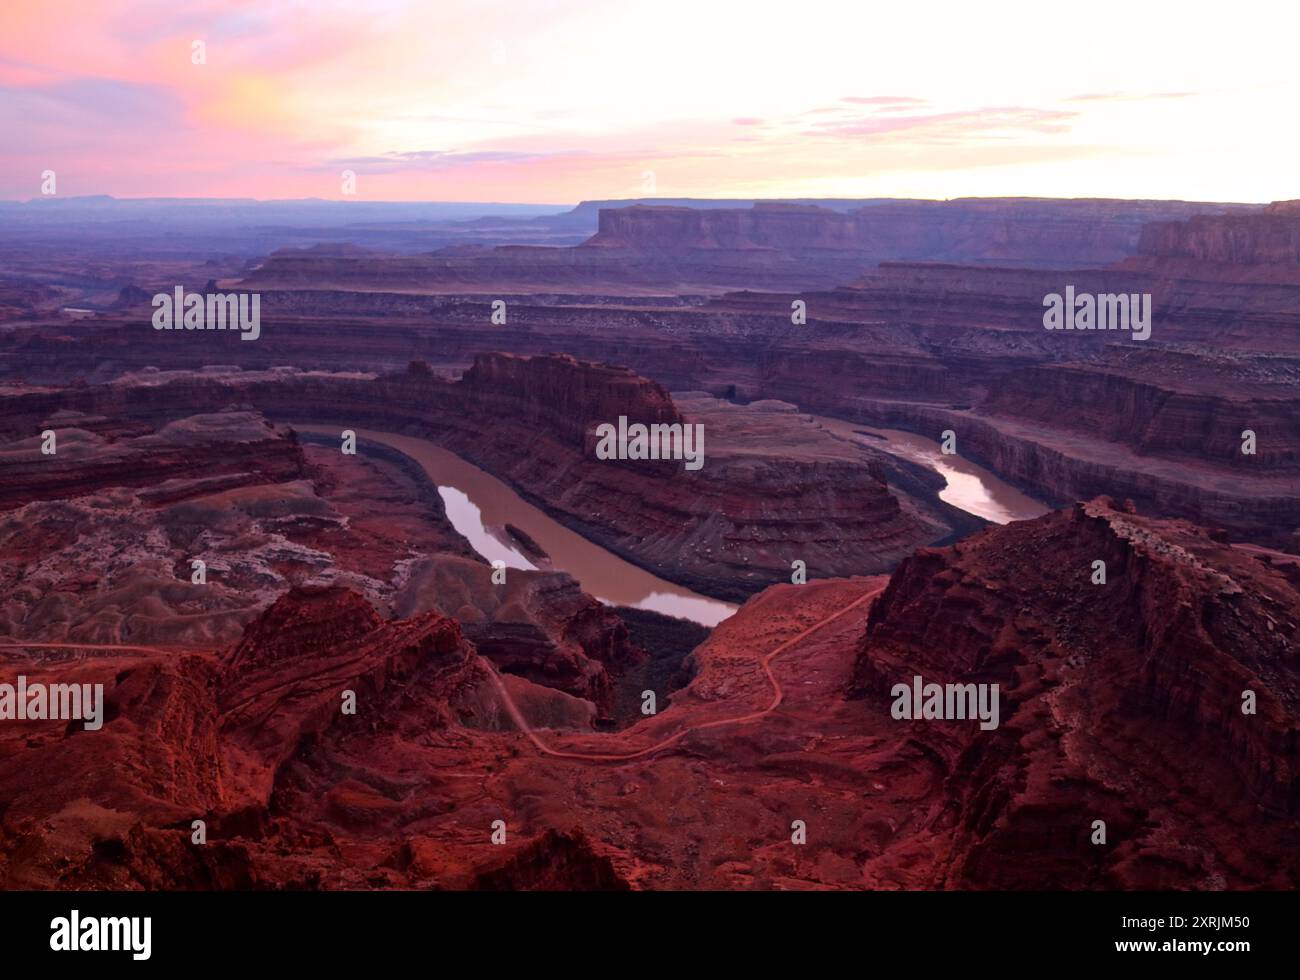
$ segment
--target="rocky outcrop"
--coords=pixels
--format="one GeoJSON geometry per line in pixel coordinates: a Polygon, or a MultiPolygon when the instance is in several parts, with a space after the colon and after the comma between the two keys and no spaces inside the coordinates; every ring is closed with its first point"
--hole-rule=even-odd
{"type": "MultiPolygon", "coordinates": [[[[241,641],[223,656],[111,655],[90,665],[67,664],[50,668],[11,659],[0,669],[0,682],[14,683],[14,671],[27,672],[33,681],[103,682],[108,695],[104,727],[96,733],[32,722],[0,729],[0,879],[7,887],[319,887],[324,872],[335,886],[379,883],[357,878],[383,862],[403,881],[449,879],[465,888],[471,883],[445,862],[431,873],[419,846],[392,840],[397,828],[472,802],[429,771],[427,760],[418,782],[405,774],[414,755],[447,752],[445,762],[466,774],[491,763],[495,733],[514,728],[489,668],[452,620],[433,611],[387,622],[357,593],[339,587],[304,587],[286,593],[249,625],[241,641]],[[339,862],[338,842],[346,837],[359,847],[379,847],[377,860],[353,872],[339,862]],[[199,846],[190,840],[192,819],[203,819],[208,840],[199,846]]],[[[543,840],[512,857],[505,868],[478,873],[478,887],[490,887],[497,874],[587,888],[620,879],[578,834],[548,845],[543,840]]],[[[573,698],[514,676],[505,687],[533,725],[591,721],[573,698]]]]}
{"type": "Polygon", "coordinates": [[[1300,285],[1300,201],[1274,202],[1259,213],[1243,214],[1196,215],[1185,220],[1154,222],[1143,229],[1135,256],[1125,263],[1125,267],[1169,275],[1236,282],[1272,282],[1300,285]]]}
{"type": "Polygon", "coordinates": [[[565,833],[550,829],[538,839],[527,844],[498,865],[479,870],[469,888],[478,891],[629,891],[631,885],[620,875],[614,860],[586,838],[581,831],[565,833]]]}
{"type": "Polygon", "coordinates": [[[1255,553],[1216,541],[1189,524],[1140,517],[1103,498],[1047,517],[985,531],[949,549],[924,551],[901,565],[871,615],[854,671],[855,696],[888,708],[896,683],[998,684],[1001,701],[999,728],[982,732],[976,723],[930,720],[895,722],[944,767],[944,790],[955,826],[944,877],[949,887],[1279,887],[1297,872],[1293,856],[1300,685],[1293,654],[1300,635],[1300,598],[1292,581],[1255,553]],[[1105,562],[1105,582],[1094,584],[1096,561],[1105,562]],[[1107,826],[1105,843],[1093,841],[1099,819],[1107,826]],[[1248,847],[1231,828],[1251,826],[1248,847]],[[1176,801],[1197,798],[1191,811],[1176,801]]]}
{"type": "Polygon", "coordinates": [[[433,609],[456,619],[479,653],[503,671],[591,702],[604,714],[611,712],[615,681],[624,673],[644,661],[647,655],[629,640],[627,628],[616,613],[580,589],[575,579],[563,573],[510,570],[503,583],[493,582],[493,569],[477,560],[442,557],[420,560],[411,568],[408,580],[394,606],[399,616],[433,609]]]}
{"type": "Polygon", "coordinates": [[[679,424],[684,420],[664,388],[626,368],[581,361],[567,355],[532,358],[502,353],[480,354],[462,377],[456,391],[467,416],[501,421],[550,434],[577,449],[585,449],[594,420],[617,421],[620,416],[645,424],[679,424]]]}
{"type": "Polygon", "coordinates": [[[172,502],[203,493],[263,483],[285,482],[302,476],[304,464],[300,450],[254,414],[234,412],[192,416],[163,426],[159,431],[122,439],[101,436],[102,427],[94,417],[87,420],[89,428],[80,428],[78,413],[62,413],[45,420],[38,433],[0,446],[0,510],[11,509],[35,500],[78,497],[110,487],[150,487],[148,498],[155,503],[172,502]],[[39,433],[53,431],[52,443],[39,433]]]}
{"type": "MultiPolygon", "coordinates": [[[[395,778],[368,771],[382,757],[370,743],[341,766],[337,762],[365,740],[430,744],[447,737],[464,743],[470,731],[509,728],[489,670],[452,620],[432,612],[397,621],[383,621],[362,597],[343,588],[313,587],[289,591],[252,623],[236,648],[220,657],[156,654],[45,668],[9,661],[0,671],[0,680],[13,684],[13,671],[25,671],[34,681],[99,682],[106,688],[105,726],[94,732],[36,721],[0,731],[0,782],[6,803],[0,811],[0,879],[8,887],[243,887],[310,886],[314,880],[304,866],[331,860],[335,836],[392,823],[400,813],[395,778]],[[199,847],[190,838],[194,819],[203,819],[208,841],[199,847]],[[310,782],[310,806],[296,799],[310,782]],[[286,862],[275,855],[298,854],[286,862]]],[[[512,687],[535,721],[569,715],[565,696],[514,678],[512,687]]]]}
{"type": "Polygon", "coordinates": [[[442,728],[459,720],[451,704],[467,690],[486,683],[486,672],[462,637],[457,623],[433,612],[390,623],[380,620],[364,598],[341,588],[297,588],[277,600],[248,631],[227,660],[218,702],[222,728],[234,768],[245,778],[257,800],[267,801],[280,768],[304,743],[318,739],[329,728],[349,725],[388,726],[401,723],[402,712],[392,710],[395,700],[418,699],[425,710],[419,712],[422,725],[442,728]]]}
{"type": "Polygon", "coordinates": [[[1293,557],[1232,544],[1183,522],[1149,519],[1101,500],[1042,518],[986,530],[950,548],[922,550],[889,579],[825,579],[765,589],[692,652],[693,681],[622,732],[593,732],[576,699],[515,674],[498,675],[451,619],[434,610],[388,621],[344,588],[304,588],[281,597],[221,657],[123,652],[58,663],[4,652],[0,683],[24,670],[32,679],[104,682],[109,702],[102,731],[37,721],[0,725],[0,880],[6,887],[227,888],[687,889],[1292,888],[1299,879],[1296,774],[1300,688],[1293,651],[1300,634],[1300,571],[1293,557]],[[903,720],[893,716],[891,686],[921,673],[927,682],[999,684],[999,725],[983,731],[975,720],[903,720]],[[561,751],[554,756],[517,731],[503,691],[544,743],[561,751]],[[806,823],[807,844],[791,844],[792,821],[806,823]],[[1106,584],[1092,584],[1093,560],[1106,561],[1106,584]],[[207,843],[192,843],[193,820],[205,821],[207,843]],[[343,710],[345,692],[355,694],[355,715],[343,710]]]}

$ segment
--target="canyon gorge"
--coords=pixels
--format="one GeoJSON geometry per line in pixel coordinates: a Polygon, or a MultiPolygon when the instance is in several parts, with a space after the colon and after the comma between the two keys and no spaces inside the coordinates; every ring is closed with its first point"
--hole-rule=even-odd
{"type": "Polygon", "coordinates": [[[612,889],[1291,889],[1300,881],[1300,740],[1300,205],[993,198],[948,200],[612,201],[470,225],[285,234],[224,223],[169,251],[90,231],[72,246],[59,225],[0,251],[0,681],[103,683],[107,702],[101,731],[37,720],[0,723],[0,881],[5,888],[612,889]],[[1152,336],[1043,330],[1044,297],[1065,289],[1152,296],[1152,336]],[[170,290],[260,294],[261,336],[151,328],[150,296],[170,290]],[[914,679],[996,689],[1000,723],[895,717],[889,691],[914,679]],[[703,463],[598,456],[597,428],[620,421],[703,431],[703,463]]]}

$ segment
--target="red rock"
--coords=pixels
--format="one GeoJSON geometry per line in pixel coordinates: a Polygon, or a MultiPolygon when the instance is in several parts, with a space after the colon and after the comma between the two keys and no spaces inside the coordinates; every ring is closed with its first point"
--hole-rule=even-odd
{"type": "Polygon", "coordinates": [[[951,887],[1100,887],[1155,888],[1286,887],[1300,872],[1294,858],[1297,751],[1295,737],[1300,685],[1292,651],[1299,636],[1300,598],[1293,585],[1245,551],[1215,542],[1191,524],[1130,515],[1103,499],[1057,514],[980,533],[952,548],[922,552],[901,565],[871,616],[853,677],[856,696],[888,705],[892,685],[919,675],[934,683],[998,683],[1002,691],[1001,726],[987,733],[970,723],[900,722],[942,769],[945,801],[954,822],[947,880],[951,887]],[[1092,820],[1106,821],[1108,844],[1090,843],[1092,820]],[[1106,585],[1091,584],[1094,560],[1106,562],[1106,585]],[[1256,692],[1258,714],[1241,712],[1245,690],[1256,692]],[[1251,827],[1248,844],[1233,828],[1251,827]]]}
{"type": "MultiPolygon", "coordinates": [[[[625,369],[559,356],[523,357],[483,354],[460,381],[446,381],[419,371],[381,377],[236,373],[205,377],[186,374],[148,383],[93,387],[62,396],[75,409],[113,409],[127,417],[144,419],[189,403],[253,404],[273,418],[331,422],[346,427],[396,430],[429,438],[514,485],[558,519],[631,562],[704,593],[726,599],[743,598],[772,582],[790,579],[792,560],[804,560],[813,576],[879,572],[889,568],[918,545],[942,540],[979,522],[938,502],[939,481],[923,469],[837,438],[786,405],[735,406],[709,397],[690,396],[689,419],[660,386],[625,369]],[[683,461],[597,460],[594,450],[598,425],[616,424],[620,416],[647,422],[682,420],[705,427],[704,467],[688,471],[683,461]]],[[[23,418],[55,401],[47,393],[31,391],[0,402],[0,417],[23,418]]]]}
{"type": "Polygon", "coordinates": [[[1300,201],[1284,201],[1271,204],[1261,212],[1242,215],[1196,215],[1182,221],[1153,222],[1144,228],[1135,256],[1125,262],[1123,267],[1185,278],[1207,279],[1211,281],[1300,284],[1300,201]]]}
{"type": "Polygon", "coordinates": [[[95,433],[104,429],[91,418],[91,429],[76,428],[76,417],[42,421],[29,437],[4,446],[0,453],[0,510],[13,508],[34,500],[75,497],[115,486],[148,487],[147,499],[155,503],[171,502],[214,490],[291,479],[302,475],[303,460],[300,452],[271,429],[265,421],[249,413],[224,413],[194,416],[142,434],[136,424],[133,437],[109,441],[95,433]],[[56,453],[42,454],[42,431],[54,427],[56,453]]]}
{"type": "Polygon", "coordinates": [[[1296,709],[1300,688],[1292,653],[1300,625],[1299,578],[1280,557],[1216,541],[1188,523],[1144,518],[1099,501],[1037,520],[989,529],[951,548],[925,550],[901,566],[867,617],[878,580],[836,580],[773,587],[753,598],[694,652],[696,678],[654,716],[615,734],[541,728],[563,722],[572,699],[544,707],[542,690],[519,676],[506,679],[545,744],[575,754],[661,749],[617,764],[543,755],[510,725],[490,674],[451,621],[434,612],[383,622],[344,589],[297,590],[270,608],[225,661],[165,654],[57,668],[62,677],[100,676],[111,686],[113,710],[101,733],[0,732],[0,790],[12,801],[0,815],[0,882],[28,887],[563,888],[1291,888],[1300,880],[1295,825],[1296,709]],[[1004,694],[999,728],[982,732],[975,722],[906,722],[891,718],[889,685],[916,672],[933,681],[999,682],[1004,694]],[[194,815],[208,819],[209,844],[187,843],[194,815]],[[359,693],[355,717],[338,711],[341,688],[359,693]],[[1108,585],[1091,585],[1091,560],[1107,561],[1108,585]],[[789,842],[793,819],[807,822],[808,845],[789,842]],[[1244,687],[1257,692],[1258,714],[1240,713],[1244,687]],[[1090,843],[1094,819],[1107,821],[1107,845],[1090,843]],[[494,821],[505,821],[506,844],[491,843],[494,821]],[[765,674],[759,657],[781,651],[765,674]]]}

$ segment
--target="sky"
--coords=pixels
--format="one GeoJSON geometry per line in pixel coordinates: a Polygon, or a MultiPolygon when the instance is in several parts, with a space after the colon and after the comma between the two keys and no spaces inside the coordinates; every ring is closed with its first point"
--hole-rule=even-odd
{"type": "Polygon", "coordinates": [[[44,171],[54,171],[58,196],[303,198],[557,203],[624,197],[904,197],[1021,196],[1158,198],[1250,202],[1300,198],[1300,76],[1294,54],[1300,11],[1294,0],[1168,3],[1150,0],[936,2],[663,0],[185,0],[4,0],[0,17],[0,198],[39,198],[44,171]]]}

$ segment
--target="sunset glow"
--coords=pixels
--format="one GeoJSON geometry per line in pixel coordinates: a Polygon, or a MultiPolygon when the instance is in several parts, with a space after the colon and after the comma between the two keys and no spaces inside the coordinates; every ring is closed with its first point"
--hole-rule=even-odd
{"type": "Polygon", "coordinates": [[[1105,196],[1257,201],[1294,197],[1300,82],[1284,5],[1236,3],[1230,23],[1207,4],[941,4],[620,2],[337,2],[212,0],[178,6],[169,0],[54,0],[6,4],[0,13],[0,124],[5,132],[0,197],[39,197],[41,171],[57,171],[60,195],[338,198],[342,170],[356,172],[358,199],[572,203],[582,199],[648,196],[1105,196]],[[193,64],[193,42],[203,41],[205,63],[193,64]]]}

